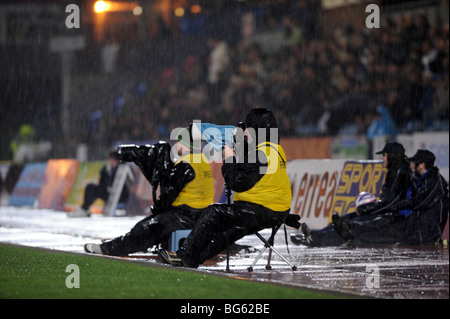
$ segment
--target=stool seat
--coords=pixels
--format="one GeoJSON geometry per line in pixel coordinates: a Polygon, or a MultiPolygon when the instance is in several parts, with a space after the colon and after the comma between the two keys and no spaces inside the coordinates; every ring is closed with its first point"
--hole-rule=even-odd
{"type": "Polygon", "coordinates": [[[169,243],[170,251],[174,252],[178,250],[179,248],[183,243],[183,242],[190,233],[191,231],[191,229],[186,229],[182,230],[177,230],[173,232],[172,232],[169,243]]]}

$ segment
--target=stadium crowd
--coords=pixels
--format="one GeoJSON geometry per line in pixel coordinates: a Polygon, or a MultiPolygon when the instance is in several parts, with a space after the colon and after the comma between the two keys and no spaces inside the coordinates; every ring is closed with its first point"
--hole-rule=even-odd
{"type": "MultiPolygon", "coordinates": [[[[270,107],[280,121],[280,134],[287,136],[334,135],[342,133],[365,134],[378,114],[377,105],[385,105],[399,132],[448,129],[449,107],[449,82],[448,78],[449,30],[448,20],[439,26],[432,26],[423,15],[400,15],[396,18],[383,19],[381,29],[344,27],[335,29],[332,37],[325,37],[320,29],[319,1],[287,1],[285,7],[275,9],[264,3],[250,9],[256,34],[281,34],[280,46],[268,49],[256,41],[248,41],[238,34],[242,30],[235,25],[236,33],[225,37],[208,34],[202,37],[206,49],[187,55],[179,66],[167,66],[156,76],[139,77],[129,92],[117,92],[111,106],[111,116],[105,118],[108,142],[154,140],[167,136],[171,129],[182,126],[194,119],[221,124],[237,123],[241,115],[252,107],[270,107]],[[221,123],[224,118],[229,123],[221,123]]],[[[180,33],[192,35],[210,27],[205,22],[193,32],[180,22],[180,33]]],[[[241,24],[241,19],[233,19],[222,23],[241,24]]],[[[93,116],[92,123],[99,119],[93,116]]],[[[241,17],[250,11],[243,11],[241,17]]]]}

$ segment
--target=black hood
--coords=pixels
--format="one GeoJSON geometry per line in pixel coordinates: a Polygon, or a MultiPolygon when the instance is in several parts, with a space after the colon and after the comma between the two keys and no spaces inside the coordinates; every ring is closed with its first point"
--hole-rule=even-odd
{"type": "MultiPolygon", "coordinates": [[[[265,128],[266,130],[266,140],[271,142],[270,135],[270,128],[278,128],[277,121],[272,111],[268,109],[264,108],[255,108],[250,111],[247,115],[245,119],[245,124],[247,128],[252,128],[255,130],[257,142],[262,142],[258,138],[258,129],[265,128]]],[[[278,143],[279,136],[276,141],[271,141],[278,143]]]]}

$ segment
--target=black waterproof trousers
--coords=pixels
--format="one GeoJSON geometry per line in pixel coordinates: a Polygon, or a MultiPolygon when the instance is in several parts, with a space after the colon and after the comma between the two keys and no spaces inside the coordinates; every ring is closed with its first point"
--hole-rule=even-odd
{"type": "Polygon", "coordinates": [[[322,229],[318,230],[311,230],[310,235],[311,237],[308,246],[318,247],[339,246],[345,244],[346,242],[335,230],[331,223],[322,229]]]}
{"type": "MultiPolygon", "coordinates": [[[[100,185],[92,184],[88,184],[85,189],[84,199],[83,203],[81,207],[87,211],[92,204],[99,198],[106,202],[109,196],[109,192],[107,191],[107,187],[100,185]]],[[[128,188],[125,185],[119,199],[119,203],[124,203],[127,201],[129,194],[128,188]]]]}
{"type": "Polygon", "coordinates": [[[192,229],[201,215],[203,211],[190,208],[190,207],[183,205],[184,206],[172,207],[166,211],[155,216],[150,216],[145,218],[139,222],[126,234],[105,242],[100,246],[103,254],[117,256],[124,256],[131,253],[144,252],[155,245],[162,244],[166,244],[172,232],[176,230],[185,229],[192,229]]]}
{"type": "MultiPolygon", "coordinates": [[[[308,246],[318,247],[333,246],[340,246],[348,242],[342,238],[335,229],[332,223],[321,229],[317,230],[311,230],[310,235],[311,237],[308,246]]],[[[346,214],[340,217],[346,222],[355,218],[359,216],[354,212],[352,213],[346,214]]]]}
{"type": "Polygon", "coordinates": [[[106,202],[108,198],[109,194],[106,188],[99,185],[93,184],[88,184],[85,189],[84,197],[84,201],[81,207],[85,210],[87,211],[92,204],[99,198],[105,201],[106,202]]]}
{"type": "Polygon", "coordinates": [[[184,264],[190,267],[196,268],[206,260],[215,256],[237,240],[245,236],[266,228],[270,228],[278,225],[284,222],[289,212],[275,212],[260,205],[246,202],[236,202],[233,204],[217,204],[211,205],[203,211],[202,215],[197,224],[185,241],[182,247],[177,251],[177,255],[181,258],[184,264]]]}
{"type": "Polygon", "coordinates": [[[404,242],[405,238],[405,224],[406,218],[396,213],[387,212],[389,213],[364,216],[359,217],[349,221],[348,225],[351,230],[353,238],[350,243],[350,246],[360,247],[381,246],[387,246],[404,242]]]}
{"type": "Polygon", "coordinates": [[[339,246],[345,244],[352,246],[364,247],[383,246],[390,245],[404,241],[405,237],[404,231],[405,229],[405,217],[392,213],[388,212],[383,214],[377,214],[362,216],[358,216],[355,212],[341,216],[342,221],[351,232],[351,238],[343,238],[331,223],[323,229],[311,231],[311,241],[310,246],[320,247],[325,246],[339,246]]]}

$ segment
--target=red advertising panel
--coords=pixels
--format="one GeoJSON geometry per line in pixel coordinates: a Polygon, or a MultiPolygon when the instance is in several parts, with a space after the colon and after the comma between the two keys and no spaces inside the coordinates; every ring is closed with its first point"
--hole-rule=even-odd
{"type": "Polygon", "coordinates": [[[44,182],[41,191],[39,203],[39,208],[44,208],[64,211],[65,203],[69,195],[77,175],[79,166],[79,162],[77,160],[69,159],[57,159],[48,161],[44,178],[44,182]]]}

